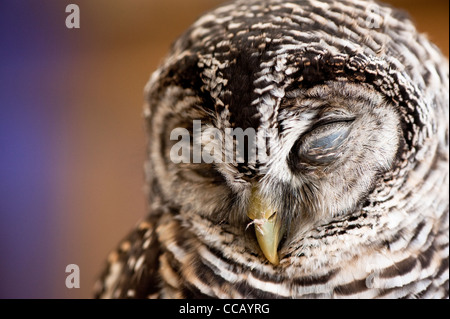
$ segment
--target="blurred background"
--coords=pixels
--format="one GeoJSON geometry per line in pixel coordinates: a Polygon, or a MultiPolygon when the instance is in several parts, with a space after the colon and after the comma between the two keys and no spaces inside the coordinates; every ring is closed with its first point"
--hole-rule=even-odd
{"type": "MultiPolygon", "coordinates": [[[[146,202],[143,191],[143,164],[145,157],[146,138],[142,110],[144,85],[167,51],[171,42],[202,13],[221,4],[221,0],[94,0],[42,0],[38,1],[2,0],[0,4],[0,257],[0,298],[91,298],[93,285],[107,255],[145,213],[146,202]],[[80,289],[67,289],[65,285],[65,269],[67,264],[76,264],[80,267],[81,285],[80,289]],[[78,3],[81,14],[81,29],[67,29],[65,7],[71,3],[78,3]]],[[[389,0],[394,5],[408,10],[415,21],[419,30],[428,34],[447,56],[449,48],[449,2],[445,0],[389,0]]]]}

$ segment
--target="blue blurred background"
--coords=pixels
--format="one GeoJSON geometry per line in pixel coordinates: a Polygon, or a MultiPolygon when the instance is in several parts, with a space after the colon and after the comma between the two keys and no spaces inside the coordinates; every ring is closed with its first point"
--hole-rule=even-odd
{"type": "MultiPolygon", "coordinates": [[[[145,200],[143,192],[143,166],[146,140],[142,116],[143,88],[150,75],[164,56],[171,42],[203,12],[218,5],[220,0],[111,1],[105,0],[83,1],[43,0],[39,1],[1,0],[0,5],[0,273],[0,298],[90,298],[93,284],[107,254],[145,213],[145,200]],[[65,284],[65,266],[73,263],[79,265],[81,274],[81,289],[66,289],[65,284]],[[65,28],[66,6],[70,3],[78,3],[81,13],[81,29],[69,29],[65,28]]],[[[420,30],[428,34],[448,57],[449,2],[444,0],[393,0],[388,2],[410,11],[420,30]]]]}

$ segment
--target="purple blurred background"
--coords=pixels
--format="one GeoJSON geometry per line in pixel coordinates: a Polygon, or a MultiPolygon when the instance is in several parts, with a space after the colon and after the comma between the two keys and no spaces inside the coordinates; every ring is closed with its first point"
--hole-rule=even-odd
{"type": "MultiPolygon", "coordinates": [[[[101,0],[68,1],[46,0],[37,1],[3,0],[0,4],[0,245],[0,298],[90,298],[93,284],[107,254],[145,213],[145,200],[143,192],[143,167],[146,139],[142,116],[143,88],[150,75],[164,56],[171,42],[202,13],[222,2],[218,0],[113,1],[101,0]],[[65,285],[65,266],[73,263],[79,265],[81,273],[81,289],[67,289],[65,285]],[[65,28],[66,6],[70,3],[78,3],[81,13],[81,29],[69,29],[65,28]]],[[[440,0],[393,0],[388,2],[410,11],[420,30],[428,34],[448,57],[449,2],[440,0]]]]}

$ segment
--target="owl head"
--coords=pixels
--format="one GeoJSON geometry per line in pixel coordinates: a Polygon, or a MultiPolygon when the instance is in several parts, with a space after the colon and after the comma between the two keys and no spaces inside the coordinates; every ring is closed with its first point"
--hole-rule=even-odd
{"type": "MultiPolygon", "coordinates": [[[[152,76],[146,88],[147,105],[145,110],[149,139],[149,157],[146,167],[150,203],[163,203],[177,211],[177,218],[188,228],[202,219],[237,238],[246,250],[261,259],[277,265],[296,242],[311,230],[332,220],[364,213],[367,207],[384,207],[420,167],[419,162],[440,150],[448,150],[448,122],[442,121],[448,114],[448,72],[447,63],[425,37],[419,34],[404,14],[390,7],[370,1],[313,1],[241,0],[224,5],[202,16],[174,43],[168,56],[152,76]]],[[[197,230],[199,236],[207,239],[209,229],[197,230]]]]}

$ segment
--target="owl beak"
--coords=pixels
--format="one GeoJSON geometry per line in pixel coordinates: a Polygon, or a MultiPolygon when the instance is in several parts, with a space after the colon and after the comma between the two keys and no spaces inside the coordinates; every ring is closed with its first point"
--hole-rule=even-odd
{"type": "Polygon", "coordinates": [[[278,246],[283,234],[280,220],[277,217],[277,212],[273,209],[267,201],[262,198],[257,188],[253,188],[249,207],[247,214],[248,217],[253,220],[251,224],[254,224],[255,228],[256,236],[258,243],[267,260],[274,265],[279,264],[278,251],[278,246]]]}

